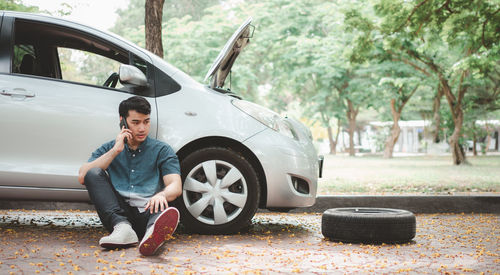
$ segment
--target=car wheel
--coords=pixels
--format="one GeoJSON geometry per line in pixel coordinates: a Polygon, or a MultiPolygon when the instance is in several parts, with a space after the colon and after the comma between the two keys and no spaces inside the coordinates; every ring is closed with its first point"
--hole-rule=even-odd
{"type": "Polygon", "coordinates": [[[181,166],[183,185],[182,195],[175,202],[181,213],[181,221],[186,230],[202,234],[223,234],[234,233],[247,226],[257,210],[260,192],[257,174],[251,164],[240,154],[230,149],[217,147],[210,147],[193,152],[180,161],[181,166]]]}
{"type": "Polygon", "coordinates": [[[414,238],[416,233],[416,219],[414,214],[408,211],[399,209],[379,208],[334,208],[326,210],[323,214],[321,227],[323,235],[330,240],[359,243],[396,243],[407,242],[414,238]]]}

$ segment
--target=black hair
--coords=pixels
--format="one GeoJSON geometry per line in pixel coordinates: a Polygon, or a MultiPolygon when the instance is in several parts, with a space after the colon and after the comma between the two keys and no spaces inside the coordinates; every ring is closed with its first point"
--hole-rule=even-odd
{"type": "Polygon", "coordinates": [[[151,112],[151,106],[149,102],[144,98],[139,96],[133,96],[121,102],[119,106],[119,115],[125,118],[129,116],[129,110],[133,110],[138,112],[142,114],[149,115],[151,112]]]}

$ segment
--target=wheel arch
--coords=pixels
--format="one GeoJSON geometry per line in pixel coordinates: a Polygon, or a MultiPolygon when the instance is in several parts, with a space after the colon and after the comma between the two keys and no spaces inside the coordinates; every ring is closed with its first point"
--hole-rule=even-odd
{"type": "Polygon", "coordinates": [[[260,162],[254,153],[247,147],[241,143],[235,140],[226,137],[216,136],[211,136],[209,137],[205,137],[194,140],[186,144],[181,148],[177,151],[177,155],[180,161],[193,152],[200,149],[210,147],[221,147],[230,149],[237,152],[245,157],[250,163],[255,170],[257,174],[259,180],[260,190],[260,200],[258,203],[259,208],[265,208],[267,200],[267,183],[265,173],[263,168],[260,162]]]}

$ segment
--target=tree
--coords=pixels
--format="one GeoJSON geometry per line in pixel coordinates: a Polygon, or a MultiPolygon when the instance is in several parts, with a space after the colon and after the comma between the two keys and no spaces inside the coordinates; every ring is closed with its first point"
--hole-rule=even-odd
{"type": "Polygon", "coordinates": [[[491,66],[492,60],[487,58],[492,50],[498,53],[499,47],[498,42],[500,38],[500,9],[496,1],[455,1],[451,0],[441,1],[423,0],[418,3],[414,2],[381,0],[375,5],[375,10],[382,19],[380,26],[388,52],[412,66],[419,71],[434,74],[438,79],[443,93],[448,103],[454,127],[453,132],[449,139],[454,165],[465,163],[465,154],[460,142],[464,119],[463,107],[465,94],[470,89],[470,81],[476,73],[477,68],[473,60],[480,59],[482,64],[486,63],[491,66]]]}
{"type": "MultiPolygon", "coordinates": [[[[348,125],[347,129],[349,134],[349,152],[350,156],[355,156],[354,137],[356,129],[356,120],[361,108],[366,108],[371,97],[374,83],[369,66],[351,57],[356,54],[352,48],[344,46],[353,41],[356,36],[354,32],[345,31],[342,24],[339,24],[344,16],[341,12],[345,7],[337,3],[317,1],[308,1],[299,4],[292,2],[280,7],[284,14],[288,15],[286,19],[281,18],[275,24],[282,25],[286,37],[277,51],[280,53],[274,64],[283,70],[276,72],[280,75],[273,75],[278,82],[277,89],[292,86],[295,97],[304,103],[303,107],[311,112],[318,112],[322,123],[328,129],[332,118],[344,117],[348,125]]],[[[330,146],[334,147],[337,139],[330,138],[330,146]]]]}
{"type": "Polygon", "coordinates": [[[405,106],[418,89],[422,82],[422,78],[415,75],[413,70],[404,64],[402,64],[395,62],[385,62],[380,65],[380,73],[388,76],[380,78],[379,87],[385,95],[383,98],[388,98],[390,102],[390,108],[393,124],[390,133],[385,142],[384,154],[384,158],[392,158],[395,144],[398,140],[400,133],[399,121],[405,106]]]}
{"type": "MultiPolygon", "coordinates": [[[[475,157],[477,155],[476,146],[479,140],[484,139],[483,146],[487,146],[490,142],[491,136],[490,128],[487,122],[488,120],[493,118],[494,111],[500,110],[500,61],[497,61],[495,66],[485,68],[480,66],[480,73],[484,76],[472,79],[469,89],[473,92],[467,94],[465,100],[464,112],[468,114],[464,122],[464,132],[473,142],[473,153],[475,157]],[[485,122],[483,127],[476,125],[477,120],[485,122]]],[[[487,153],[485,149],[483,153],[487,153]]]]}

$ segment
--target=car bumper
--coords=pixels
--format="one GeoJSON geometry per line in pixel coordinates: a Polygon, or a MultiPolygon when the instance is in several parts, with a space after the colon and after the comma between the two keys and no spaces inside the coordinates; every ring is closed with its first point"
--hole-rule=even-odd
{"type": "Polygon", "coordinates": [[[298,141],[282,135],[271,129],[267,129],[246,140],[244,144],[253,151],[259,160],[263,168],[265,174],[267,186],[267,196],[265,204],[267,208],[275,207],[284,208],[307,207],[313,205],[316,199],[317,186],[319,167],[318,157],[315,149],[310,140],[306,140],[298,141]]]}

